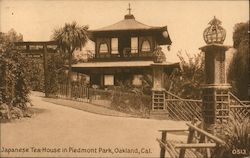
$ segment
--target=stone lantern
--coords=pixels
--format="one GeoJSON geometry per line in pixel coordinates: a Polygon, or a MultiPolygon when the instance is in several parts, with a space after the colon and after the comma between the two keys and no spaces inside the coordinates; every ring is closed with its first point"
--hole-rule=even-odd
{"type": "Polygon", "coordinates": [[[152,95],[152,106],[151,117],[154,117],[160,119],[164,119],[168,118],[168,112],[166,106],[165,96],[164,79],[164,68],[166,65],[166,61],[165,63],[166,58],[161,48],[162,47],[157,47],[155,51],[154,50],[155,59],[153,64],[151,65],[152,69],[153,80],[152,95]]]}
{"type": "Polygon", "coordinates": [[[221,131],[219,130],[222,124],[228,122],[229,114],[229,97],[228,93],[230,86],[227,82],[227,79],[225,67],[225,52],[231,47],[223,45],[226,35],[226,31],[221,25],[221,21],[215,18],[209,22],[209,27],[205,29],[204,34],[203,32],[203,37],[207,45],[200,48],[205,54],[205,84],[203,88],[202,101],[203,107],[202,113],[204,124],[204,129],[212,133],[220,133],[221,131]]]}

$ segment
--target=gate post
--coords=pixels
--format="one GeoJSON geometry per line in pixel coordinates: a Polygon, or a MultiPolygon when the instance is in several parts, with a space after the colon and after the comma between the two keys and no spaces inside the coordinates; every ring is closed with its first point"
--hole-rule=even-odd
{"type": "Polygon", "coordinates": [[[221,26],[221,21],[215,18],[209,22],[210,26],[206,28],[203,34],[204,39],[207,44],[199,49],[205,53],[205,84],[203,88],[202,101],[202,115],[204,123],[204,129],[212,133],[216,134],[221,133],[221,125],[225,123],[226,124],[228,123],[229,115],[229,94],[228,94],[230,86],[227,82],[227,77],[225,67],[225,52],[231,47],[223,45],[224,39],[225,41],[226,34],[225,30],[221,26]]]}
{"type": "Polygon", "coordinates": [[[166,91],[164,87],[164,74],[165,76],[164,68],[166,65],[167,64],[163,62],[167,59],[166,58],[161,47],[157,47],[155,51],[154,52],[154,58],[155,56],[154,62],[152,65],[151,63],[153,81],[152,92],[152,108],[150,113],[150,117],[152,118],[163,119],[167,119],[169,114],[166,106],[166,91]]]}
{"type": "Polygon", "coordinates": [[[152,110],[154,111],[158,111],[156,110],[162,111],[166,110],[165,103],[165,96],[164,79],[164,73],[163,68],[164,68],[162,64],[160,63],[154,63],[153,65],[152,63],[153,75],[153,80],[152,97],[152,110]]]}

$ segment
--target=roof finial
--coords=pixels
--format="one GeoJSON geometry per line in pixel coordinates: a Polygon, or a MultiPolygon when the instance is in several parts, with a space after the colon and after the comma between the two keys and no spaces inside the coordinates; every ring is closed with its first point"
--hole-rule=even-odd
{"type": "Polygon", "coordinates": [[[129,15],[131,15],[131,10],[132,10],[130,6],[130,2],[129,4],[129,8],[127,10],[129,11],[129,15]]]}

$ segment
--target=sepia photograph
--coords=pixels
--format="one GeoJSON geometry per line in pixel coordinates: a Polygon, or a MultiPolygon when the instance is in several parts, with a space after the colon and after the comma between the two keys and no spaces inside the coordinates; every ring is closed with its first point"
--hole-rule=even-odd
{"type": "Polygon", "coordinates": [[[250,158],[250,99],[249,4],[248,0],[216,0],[210,1],[200,0],[58,0],[0,0],[0,158],[52,158],[56,157],[67,158],[220,158],[250,158]]]}

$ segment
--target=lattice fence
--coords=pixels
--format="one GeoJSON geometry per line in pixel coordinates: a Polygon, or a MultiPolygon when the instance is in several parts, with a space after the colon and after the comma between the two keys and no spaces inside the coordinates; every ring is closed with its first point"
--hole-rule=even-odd
{"type": "MultiPolygon", "coordinates": [[[[175,95],[170,92],[166,91],[166,107],[169,113],[169,115],[170,119],[175,120],[179,120],[190,121],[196,118],[199,120],[202,120],[202,100],[183,99],[175,95]]],[[[238,98],[231,93],[229,93],[230,99],[230,105],[229,106],[230,110],[229,115],[230,113],[230,118],[234,118],[239,121],[241,121],[246,118],[250,118],[250,106],[249,102],[240,101],[238,98]]]]}
{"type": "Polygon", "coordinates": [[[199,120],[201,120],[202,105],[202,101],[200,100],[183,99],[167,91],[166,92],[166,107],[169,113],[169,115],[170,119],[177,120],[181,120],[190,121],[196,118],[199,120]]]}
{"type": "Polygon", "coordinates": [[[249,102],[243,102],[241,101],[235,96],[231,93],[229,93],[230,99],[230,117],[233,118],[234,116],[235,120],[241,121],[245,119],[246,118],[250,118],[250,104],[245,104],[249,102]]]}

